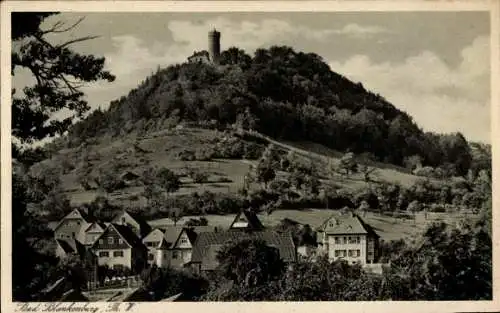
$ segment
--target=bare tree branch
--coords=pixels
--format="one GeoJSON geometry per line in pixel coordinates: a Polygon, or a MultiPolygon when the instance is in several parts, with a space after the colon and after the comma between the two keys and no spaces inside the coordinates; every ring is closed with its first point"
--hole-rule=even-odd
{"type": "Polygon", "coordinates": [[[56,22],[52,28],[42,32],[42,34],[55,33],[62,33],[67,32],[73,29],[81,23],[85,18],[86,17],[81,17],[77,21],[67,28],[61,29],[59,28],[65,25],[66,24],[60,21],[56,22]]]}
{"type": "Polygon", "coordinates": [[[99,36],[85,36],[87,37],[76,38],[78,39],[71,40],[63,44],[57,46],[56,48],[63,48],[69,45],[79,42],[95,39],[101,37],[99,36]]]}

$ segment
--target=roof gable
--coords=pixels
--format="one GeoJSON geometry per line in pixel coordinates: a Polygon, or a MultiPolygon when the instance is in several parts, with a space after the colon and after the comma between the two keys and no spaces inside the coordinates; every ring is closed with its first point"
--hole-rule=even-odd
{"type": "Polygon", "coordinates": [[[264,228],[262,224],[255,213],[247,210],[243,210],[245,211],[240,211],[235,217],[233,221],[230,226],[230,229],[247,229],[260,230],[264,228]]]}
{"type": "Polygon", "coordinates": [[[85,230],[85,232],[104,232],[105,228],[106,230],[106,225],[103,224],[98,222],[93,222],[95,223],[91,223],[85,230]]]}
{"type": "Polygon", "coordinates": [[[55,226],[53,230],[54,232],[60,228],[64,223],[65,221],[69,220],[73,220],[78,219],[84,222],[87,222],[88,224],[88,216],[82,211],[77,208],[76,208],[61,219],[57,225],[58,226],[55,226]]]}
{"type": "Polygon", "coordinates": [[[141,240],[144,242],[151,241],[155,241],[153,240],[157,238],[155,237],[163,238],[164,234],[164,230],[158,229],[160,228],[156,228],[152,230],[141,240]]]}
{"type": "Polygon", "coordinates": [[[194,244],[197,237],[197,235],[193,229],[189,228],[183,228],[176,239],[174,243],[172,244],[172,248],[178,247],[180,239],[183,237],[187,238],[191,246],[194,244]]]}
{"type": "Polygon", "coordinates": [[[111,234],[115,234],[119,236],[124,242],[125,244],[131,248],[138,245],[138,241],[140,244],[140,241],[135,235],[127,226],[119,225],[111,223],[108,226],[102,234],[97,238],[92,246],[94,249],[99,242],[99,240],[104,238],[111,234]]]}
{"type": "Polygon", "coordinates": [[[146,236],[151,230],[151,226],[142,218],[136,214],[130,212],[124,209],[121,213],[116,216],[115,217],[112,221],[112,223],[116,224],[120,224],[122,223],[122,219],[125,218],[125,221],[131,221],[138,225],[140,229],[141,237],[146,236]]]}
{"type": "Polygon", "coordinates": [[[328,234],[368,234],[378,236],[371,226],[366,223],[356,214],[349,212],[351,213],[339,214],[334,214],[327,219],[320,227],[320,230],[328,234]]]}

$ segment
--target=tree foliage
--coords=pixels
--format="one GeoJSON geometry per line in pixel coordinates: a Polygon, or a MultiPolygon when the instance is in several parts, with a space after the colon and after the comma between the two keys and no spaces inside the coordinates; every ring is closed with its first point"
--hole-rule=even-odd
{"type": "Polygon", "coordinates": [[[60,21],[47,28],[42,28],[43,21],[56,13],[22,12],[12,12],[12,37],[13,43],[12,58],[12,75],[15,75],[16,68],[22,68],[30,71],[36,81],[34,86],[24,88],[22,95],[13,90],[12,113],[12,134],[22,141],[40,140],[46,137],[64,133],[72,123],[74,117],[81,117],[90,109],[81,90],[82,83],[101,80],[114,81],[114,76],[104,69],[104,58],[98,58],[92,55],[83,55],[74,51],[70,48],[71,44],[97,38],[93,36],[77,38],[58,44],[51,43],[47,37],[53,34],[69,32],[83,20],[80,20],[69,26],[60,21]],[[53,114],[63,110],[67,110],[74,114],[62,120],[52,119],[53,114]]]}

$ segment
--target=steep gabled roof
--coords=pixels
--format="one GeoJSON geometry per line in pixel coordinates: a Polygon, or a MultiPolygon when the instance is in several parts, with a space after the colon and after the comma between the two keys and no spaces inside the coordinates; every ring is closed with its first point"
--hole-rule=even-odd
{"type": "Polygon", "coordinates": [[[143,246],[142,241],[136,235],[128,226],[115,224],[111,224],[111,226],[115,228],[121,237],[132,247],[134,247],[143,246]]]}
{"type": "Polygon", "coordinates": [[[248,225],[245,229],[262,230],[264,227],[258,218],[256,214],[252,211],[247,210],[243,210],[238,213],[233,221],[230,226],[230,229],[239,229],[232,226],[237,222],[241,221],[245,221],[249,224],[248,225]]]}
{"type": "Polygon", "coordinates": [[[151,226],[138,214],[125,210],[124,209],[121,213],[116,216],[115,217],[112,222],[117,222],[117,219],[120,215],[125,214],[129,215],[135,222],[139,224],[140,229],[142,237],[146,236],[151,230],[151,226]]]}
{"type": "Polygon", "coordinates": [[[351,212],[341,214],[334,214],[327,219],[318,229],[328,234],[367,234],[371,235],[378,236],[371,226],[364,222],[358,215],[351,212]]]}
{"type": "MultiPolygon", "coordinates": [[[[85,211],[78,208],[76,208],[69,213],[58,222],[57,226],[55,226],[53,230],[54,232],[62,225],[65,220],[72,219],[74,218],[81,219],[85,222],[89,223],[91,219],[90,218],[88,214],[85,211]],[[74,213],[75,217],[71,217],[74,213]]],[[[79,229],[75,231],[76,232],[80,231],[79,230],[79,229]]]]}
{"type": "Polygon", "coordinates": [[[192,245],[193,246],[197,237],[198,233],[207,232],[213,232],[216,227],[210,226],[196,226],[192,227],[180,226],[167,226],[169,227],[156,229],[156,230],[160,230],[163,234],[163,238],[158,247],[162,249],[169,249],[174,247],[181,236],[185,231],[192,245]]]}
{"type": "Polygon", "coordinates": [[[237,242],[246,239],[259,239],[264,241],[270,246],[277,248],[279,251],[280,257],[286,262],[296,262],[296,255],[295,246],[291,234],[287,233],[283,234],[273,231],[240,232],[230,231],[222,231],[220,232],[207,232],[199,233],[196,240],[193,248],[192,261],[194,263],[201,263],[202,270],[213,270],[218,266],[218,262],[216,258],[218,252],[223,246],[232,242],[237,242]]]}
{"type": "Polygon", "coordinates": [[[115,224],[114,223],[110,223],[106,228],[104,232],[97,238],[92,246],[93,247],[98,243],[101,238],[107,234],[110,230],[110,229],[114,229],[118,234],[124,241],[124,242],[132,248],[133,247],[143,247],[142,241],[137,236],[128,226],[115,224]]]}
{"type": "Polygon", "coordinates": [[[62,248],[65,253],[70,254],[78,254],[79,257],[83,258],[83,256],[85,256],[86,251],[85,247],[81,243],[74,239],[56,239],[56,243],[62,248]]]}
{"type": "Polygon", "coordinates": [[[100,228],[100,231],[104,231],[106,229],[107,225],[101,222],[95,222],[91,223],[84,231],[87,232],[94,226],[98,226],[96,227],[100,228]]]}

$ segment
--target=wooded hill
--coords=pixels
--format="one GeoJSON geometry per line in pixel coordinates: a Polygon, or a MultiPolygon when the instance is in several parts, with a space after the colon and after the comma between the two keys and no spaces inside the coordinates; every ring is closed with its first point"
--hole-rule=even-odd
{"type": "Polygon", "coordinates": [[[258,49],[252,57],[241,49],[231,48],[221,53],[221,66],[201,63],[186,63],[160,68],[126,96],[111,102],[109,110],[97,110],[71,128],[67,143],[70,148],[104,135],[119,137],[129,133],[145,134],[174,126],[180,121],[191,121],[220,128],[235,124],[244,129],[251,129],[279,140],[314,142],[342,152],[348,151],[358,154],[363,154],[376,161],[411,167],[417,164],[439,167],[452,175],[465,175],[471,165],[471,149],[462,134],[438,134],[425,132],[419,128],[409,115],[399,110],[381,96],[365,89],[361,83],[355,83],[330,69],[320,56],[313,53],[298,52],[289,47],[274,46],[267,49],[258,49]]]}

